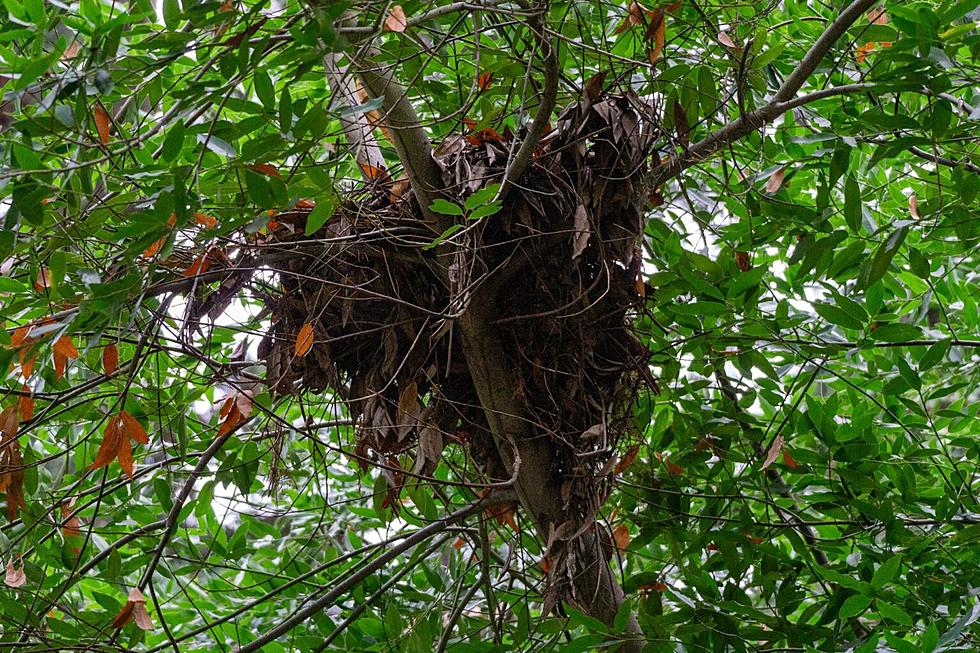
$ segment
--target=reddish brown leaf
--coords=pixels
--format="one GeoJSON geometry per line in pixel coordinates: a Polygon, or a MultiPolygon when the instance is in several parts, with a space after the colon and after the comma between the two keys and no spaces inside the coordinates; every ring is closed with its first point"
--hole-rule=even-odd
{"type": "Polygon", "coordinates": [[[180,275],[186,278],[192,278],[205,273],[211,266],[211,262],[209,252],[206,251],[197,257],[192,264],[185,269],[180,275]]]}
{"type": "Polygon", "coordinates": [[[108,146],[110,138],[110,117],[108,113],[101,103],[97,103],[93,110],[93,119],[101,142],[103,146],[108,146]]]}
{"type": "Polygon", "coordinates": [[[133,617],[133,613],[136,605],[132,601],[127,601],[113,620],[111,626],[116,629],[121,629],[131,621],[133,617]]]}
{"type": "Polygon", "coordinates": [[[117,456],[118,460],[123,471],[128,478],[132,479],[134,474],[134,465],[132,453],[132,441],[124,435],[118,441],[117,456]]]}
{"type": "Polygon", "coordinates": [[[548,573],[551,569],[553,565],[553,561],[550,554],[546,554],[539,562],[539,566],[544,573],[548,573]]]}
{"type": "Polygon", "coordinates": [[[746,272],[750,270],[752,266],[751,263],[751,259],[749,253],[744,251],[735,251],[735,260],[738,267],[742,272],[746,272]]]}
{"type": "Polygon", "coordinates": [[[495,519],[498,524],[510,526],[515,532],[519,532],[519,528],[515,518],[517,507],[517,502],[505,502],[485,508],[485,514],[495,519]]]}
{"type": "Polygon", "coordinates": [[[117,370],[119,356],[117,347],[113,342],[104,347],[102,354],[102,363],[105,374],[110,376],[117,370]]]}
{"type": "Polygon", "coordinates": [[[664,461],[668,471],[672,475],[683,475],[685,472],[684,468],[674,463],[668,459],[664,461]]]}
{"type": "Polygon", "coordinates": [[[383,31],[398,32],[404,32],[407,26],[407,19],[404,11],[401,5],[393,5],[390,12],[383,25],[383,31]]]}
{"type": "Polygon", "coordinates": [[[614,469],[614,475],[619,475],[628,469],[634,462],[640,449],[640,445],[636,444],[631,447],[623,457],[616,465],[614,469]]]}
{"type": "Polygon", "coordinates": [[[613,529],[613,539],[617,549],[620,551],[624,551],[628,548],[630,540],[629,528],[626,523],[621,523],[613,529]]]}
{"type": "Polygon", "coordinates": [[[316,204],[312,200],[306,199],[301,199],[296,202],[295,207],[297,209],[305,209],[310,210],[315,208],[316,204]]]}
{"type": "MultiPolygon", "coordinates": [[[[151,258],[157,254],[167,241],[167,236],[164,237],[156,241],[144,250],[142,256],[145,258],[151,258]]],[[[170,230],[174,228],[176,221],[176,217],[175,213],[171,213],[168,220],[167,225],[170,230]]]]}
{"type": "Polygon", "coordinates": [[[144,445],[149,443],[148,435],[139,422],[130,414],[126,411],[122,410],[119,415],[125,434],[129,439],[134,440],[144,445]]]}
{"type": "Polygon", "coordinates": [[[0,434],[12,438],[16,435],[19,423],[17,409],[13,406],[9,406],[0,413],[0,434]]]}
{"type": "Polygon", "coordinates": [[[61,531],[64,537],[77,537],[81,536],[81,522],[77,515],[73,513],[73,507],[74,499],[65,502],[61,504],[61,516],[62,520],[61,531]]]}
{"type": "MultiPolygon", "coordinates": [[[[32,395],[28,394],[26,395],[22,395],[18,400],[18,413],[21,421],[26,422],[31,420],[33,416],[35,407],[35,401],[32,395]]],[[[23,392],[30,393],[31,389],[26,385],[22,387],[23,392]]]]}
{"type": "Polygon", "coordinates": [[[89,470],[107,466],[118,457],[119,447],[124,437],[119,418],[115,416],[109,419],[105,428],[103,436],[103,440],[98,451],[95,459],[89,467],[89,470]]]}
{"type": "Polygon", "coordinates": [[[783,458],[783,462],[790,468],[795,469],[799,468],[799,464],[792,456],[788,450],[784,447],[782,451],[783,458]]]}
{"type": "Polygon", "coordinates": [[[279,179],[282,178],[277,168],[271,164],[267,163],[258,163],[256,164],[252,164],[248,166],[250,168],[265,175],[279,179]]]}
{"type": "Polygon", "coordinates": [[[653,36],[654,46],[648,51],[648,59],[651,65],[656,64],[660,57],[665,45],[665,21],[661,20],[657,25],[654,31],[653,36]]]}
{"type": "Polygon", "coordinates": [[[677,134],[679,143],[685,148],[689,146],[690,142],[689,136],[690,128],[686,112],[680,102],[676,99],[673,100],[673,114],[675,122],[675,130],[677,134]]]}
{"type": "Polygon", "coordinates": [[[68,360],[78,358],[78,352],[71,340],[69,336],[61,336],[53,343],[53,357],[56,376],[59,380],[63,377],[67,364],[68,360]]]}
{"type": "Polygon", "coordinates": [[[873,24],[884,25],[889,23],[885,8],[882,5],[873,9],[868,12],[868,17],[871,23],[873,24]]]}
{"type": "Polygon", "coordinates": [[[477,79],[477,87],[480,92],[486,91],[492,85],[493,77],[493,72],[488,71],[479,75],[477,79]]]}
{"type": "Polygon", "coordinates": [[[308,322],[302,325],[297,336],[295,343],[294,350],[296,357],[304,357],[310,350],[314,343],[314,332],[312,324],[308,322]]]}

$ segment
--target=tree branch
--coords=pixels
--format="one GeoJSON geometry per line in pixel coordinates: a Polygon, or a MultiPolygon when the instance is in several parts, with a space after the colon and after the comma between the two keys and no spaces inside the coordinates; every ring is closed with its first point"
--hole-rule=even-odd
{"type": "MultiPolygon", "coordinates": [[[[776,119],[780,115],[797,106],[803,98],[791,100],[810,76],[833,45],[859,17],[879,0],[854,0],[821,35],[785,80],[769,103],[726,124],[717,131],[701,140],[679,155],[671,158],[669,162],[654,169],[651,174],[651,180],[654,187],[658,187],[669,179],[675,177],[688,168],[704,160],[723,148],[776,119]]],[[[827,97],[831,89],[810,95],[810,101],[827,97]]]]}

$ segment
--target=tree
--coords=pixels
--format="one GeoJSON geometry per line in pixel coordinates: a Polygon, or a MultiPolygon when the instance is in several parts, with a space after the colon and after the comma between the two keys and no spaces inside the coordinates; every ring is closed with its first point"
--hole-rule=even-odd
{"type": "Polygon", "coordinates": [[[8,0],[2,29],[0,300],[3,306],[0,485],[7,507],[0,548],[6,570],[0,641],[14,650],[484,650],[943,651],[975,648],[978,634],[977,380],[980,345],[976,245],[980,240],[976,2],[734,5],[696,1],[622,4],[485,0],[442,4],[211,2],[50,3],[8,0]]]}

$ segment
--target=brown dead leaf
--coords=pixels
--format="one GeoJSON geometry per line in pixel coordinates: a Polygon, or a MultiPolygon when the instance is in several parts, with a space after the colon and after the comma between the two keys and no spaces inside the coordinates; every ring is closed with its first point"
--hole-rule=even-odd
{"type": "Polygon", "coordinates": [[[274,165],[267,163],[258,163],[247,166],[255,171],[270,177],[281,179],[281,176],[278,170],[274,165]]]}
{"type": "Polygon", "coordinates": [[[110,117],[108,113],[101,103],[97,103],[93,110],[93,118],[99,137],[101,144],[106,147],[109,144],[110,136],[110,117]]]}
{"type": "Polygon", "coordinates": [[[193,215],[196,223],[208,229],[213,229],[219,224],[215,217],[199,212],[195,212],[193,215]]]}
{"type": "Polygon", "coordinates": [[[378,180],[383,182],[389,180],[389,173],[383,168],[375,166],[365,162],[360,162],[359,166],[366,180],[378,180]]]}
{"type": "Polygon", "coordinates": [[[488,516],[495,519],[498,524],[510,526],[516,532],[520,532],[516,519],[517,502],[504,502],[486,508],[484,512],[488,516]]]}
{"type": "Polygon", "coordinates": [[[13,521],[16,517],[18,509],[26,506],[23,493],[24,467],[19,442],[17,438],[18,422],[17,407],[11,406],[0,412],[0,492],[6,492],[8,518],[13,521]]]}
{"type": "Polygon", "coordinates": [[[49,268],[43,267],[39,269],[34,285],[35,290],[40,293],[42,293],[51,287],[50,273],[49,268]]]}
{"type": "Polygon", "coordinates": [[[624,523],[619,523],[613,530],[613,540],[618,550],[622,552],[628,548],[630,541],[630,537],[628,525],[624,523]]]}
{"type": "Polygon", "coordinates": [[[631,447],[623,457],[616,465],[614,469],[614,475],[619,475],[629,469],[634,462],[640,449],[640,445],[636,444],[631,447]]]}
{"type": "Polygon", "coordinates": [[[718,41],[726,47],[734,49],[738,47],[731,37],[727,32],[720,32],[718,35],[718,41]]]}
{"type": "Polygon", "coordinates": [[[792,456],[788,450],[784,447],[782,451],[783,458],[783,462],[791,469],[795,469],[799,468],[799,464],[792,456]]]}
{"type": "Polygon", "coordinates": [[[55,374],[58,379],[62,378],[66,369],[68,360],[78,358],[78,352],[68,335],[62,335],[53,343],[53,358],[55,369],[55,374]]]}
{"type": "Polygon", "coordinates": [[[6,566],[5,579],[5,584],[9,587],[14,588],[18,588],[22,586],[26,583],[27,579],[24,569],[23,561],[21,561],[20,566],[16,567],[12,559],[6,566]]]}
{"type": "Polygon", "coordinates": [[[575,234],[573,243],[572,260],[578,258],[586,248],[591,235],[590,225],[586,208],[582,203],[579,203],[576,209],[574,219],[574,226],[575,234]]]}
{"type": "Polygon", "coordinates": [[[383,31],[398,32],[404,32],[407,27],[407,18],[401,5],[393,5],[390,12],[383,25],[383,31]]]}
{"type": "Polygon", "coordinates": [[[782,186],[785,175],[785,168],[778,168],[770,177],[766,184],[766,192],[773,194],[777,192],[782,186]]]}
{"type": "Polygon", "coordinates": [[[767,452],[762,468],[764,470],[773,464],[782,450],[784,443],[784,439],[782,435],[777,435],[773,440],[767,452]]]}
{"type": "Polygon", "coordinates": [[[94,461],[88,468],[92,469],[107,466],[117,458],[126,476],[132,479],[134,471],[132,452],[132,440],[148,445],[148,437],[145,431],[138,421],[123,409],[118,415],[109,419],[104,432],[103,439],[94,461]]]}
{"type": "Polygon", "coordinates": [[[185,270],[181,272],[181,276],[187,278],[192,278],[205,273],[211,266],[211,258],[210,251],[205,251],[196,258],[185,270]]]}
{"type": "Polygon", "coordinates": [[[64,537],[77,537],[81,535],[81,523],[77,514],[73,514],[73,507],[74,499],[62,503],[61,508],[61,516],[62,520],[61,531],[64,537]]]}
{"type": "Polygon", "coordinates": [[[493,77],[493,73],[489,71],[479,74],[477,81],[477,87],[480,92],[486,91],[492,85],[493,77]]]}
{"type": "Polygon", "coordinates": [[[102,362],[104,373],[110,376],[117,370],[119,357],[117,346],[113,343],[110,343],[104,347],[102,354],[102,362]]]}
{"type": "Polygon", "coordinates": [[[920,220],[920,214],[919,216],[918,206],[917,195],[914,193],[909,196],[909,211],[912,218],[916,220],[920,220]]]}
{"type": "Polygon", "coordinates": [[[314,343],[314,331],[311,323],[305,322],[300,329],[296,339],[294,349],[296,357],[303,358],[310,350],[314,343]]]}
{"type": "Polygon", "coordinates": [[[749,253],[745,251],[735,251],[735,261],[740,271],[745,272],[749,271],[752,267],[749,253]]]}
{"type": "MultiPolygon", "coordinates": [[[[18,414],[22,422],[30,421],[33,417],[35,405],[35,400],[31,394],[27,394],[19,397],[18,402],[18,414]]],[[[31,393],[31,389],[25,384],[22,389],[24,393],[31,393]]]]}

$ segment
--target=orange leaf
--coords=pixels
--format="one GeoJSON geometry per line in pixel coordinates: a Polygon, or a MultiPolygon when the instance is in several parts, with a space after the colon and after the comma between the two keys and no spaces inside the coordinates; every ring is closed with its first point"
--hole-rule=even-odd
{"type": "Polygon", "coordinates": [[[25,379],[29,378],[32,374],[36,360],[36,356],[32,356],[25,358],[23,354],[21,354],[21,371],[22,375],[25,379]]]}
{"type": "Polygon", "coordinates": [[[127,601],[119,612],[112,621],[112,627],[116,629],[121,629],[132,620],[135,607],[134,602],[127,601]]]}
{"type": "Polygon", "coordinates": [[[218,222],[216,218],[212,216],[199,212],[195,212],[193,215],[197,224],[209,229],[217,227],[218,222]]]}
{"type": "Polygon", "coordinates": [[[132,479],[134,474],[134,466],[132,454],[132,444],[130,439],[124,435],[120,439],[118,444],[117,453],[118,460],[123,471],[128,478],[132,479]]]}
{"type": "Polygon", "coordinates": [[[388,177],[387,171],[383,168],[377,167],[367,163],[360,163],[359,166],[366,179],[371,180],[377,180],[386,181],[388,177]]]}
{"type": "Polygon", "coordinates": [[[620,475],[630,467],[634,462],[638,454],[640,447],[639,443],[630,448],[620,461],[616,465],[614,469],[614,475],[620,475]]]}
{"type": "Polygon", "coordinates": [[[271,164],[267,163],[258,163],[249,165],[250,168],[265,175],[276,178],[282,178],[277,168],[271,164]]]}
{"type": "MultiPolygon", "coordinates": [[[[18,401],[18,413],[21,421],[26,422],[32,419],[34,413],[35,401],[31,395],[22,395],[18,401]]],[[[30,392],[30,388],[24,384],[23,389],[24,392],[30,392]]]]}
{"type": "Polygon", "coordinates": [[[306,199],[300,199],[295,204],[294,208],[299,209],[311,209],[315,208],[316,204],[312,200],[306,199]]]}
{"type": "Polygon", "coordinates": [[[95,459],[88,469],[94,469],[107,466],[115,459],[117,458],[120,445],[124,437],[118,417],[111,417],[108,422],[104,431],[103,440],[98,451],[95,459]]]}
{"type": "Polygon", "coordinates": [[[478,76],[477,81],[477,87],[480,92],[487,90],[492,84],[493,78],[493,73],[488,71],[483,73],[478,76]]]}
{"type": "Polygon", "coordinates": [[[117,370],[119,356],[117,347],[113,342],[104,347],[102,354],[102,363],[105,374],[110,376],[117,370]]]}
{"type": "Polygon", "coordinates": [[[145,445],[149,443],[148,435],[139,422],[130,414],[126,411],[122,410],[119,415],[123,427],[126,435],[131,439],[145,445]]]}
{"type": "Polygon", "coordinates": [[[191,278],[205,273],[210,268],[211,264],[209,253],[206,251],[197,257],[192,264],[181,273],[181,276],[187,278],[191,278]]]}
{"type": "Polygon", "coordinates": [[[684,468],[672,462],[668,458],[665,463],[669,473],[673,475],[681,475],[685,472],[684,468]]]}
{"type": "Polygon", "coordinates": [[[16,435],[19,425],[17,410],[14,406],[9,406],[0,413],[0,435],[5,435],[11,438],[16,435]]]}
{"type": "Polygon", "coordinates": [[[230,408],[224,420],[220,423],[218,431],[218,436],[221,437],[229,433],[243,421],[242,416],[234,400],[235,399],[229,399],[226,405],[230,404],[230,408]]]}
{"type": "Polygon", "coordinates": [[[69,359],[73,359],[78,357],[78,353],[69,336],[61,336],[53,343],[53,355],[56,377],[60,380],[63,376],[69,359]]]}
{"type": "Polygon", "coordinates": [[[405,177],[394,182],[389,193],[389,199],[392,204],[396,204],[402,197],[408,189],[410,183],[409,179],[405,177]]]}
{"type": "Polygon", "coordinates": [[[56,340],[53,345],[54,351],[61,354],[67,358],[74,359],[78,357],[78,352],[70,337],[66,335],[63,335],[56,340]]]}
{"type": "Polygon", "coordinates": [[[619,551],[625,551],[628,546],[630,541],[629,528],[625,523],[621,523],[614,528],[613,533],[613,539],[616,546],[619,551]]]}
{"type": "Polygon", "coordinates": [[[101,103],[95,105],[93,112],[93,117],[98,134],[102,145],[108,146],[110,138],[110,118],[108,113],[101,103]]]}
{"type": "Polygon", "coordinates": [[[66,537],[76,537],[81,535],[80,527],[81,523],[77,515],[72,514],[73,509],[72,500],[61,504],[62,524],[61,528],[62,534],[66,537]]]}
{"type": "Polygon", "coordinates": [[[519,528],[515,518],[517,506],[517,502],[506,502],[486,508],[485,512],[488,516],[492,517],[501,525],[506,525],[511,527],[515,532],[519,532],[519,528]]]}
{"type": "Polygon", "coordinates": [[[553,561],[550,554],[546,554],[539,562],[539,566],[544,573],[548,573],[553,565],[553,561]]]}
{"type": "Polygon", "coordinates": [[[782,454],[783,458],[783,462],[791,469],[796,469],[799,467],[799,463],[794,459],[787,449],[783,448],[782,454]]]}
{"type": "Polygon", "coordinates": [[[404,11],[401,5],[393,5],[390,13],[384,22],[383,31],[399,32],[404,32],[407,26],[407,19],[404,11]]]}
{"type": "Polygon", "coordinates": [[[302,357],[306,355],[312,347],[314,340],[314,333],[312,323],[306,322],[300,329],[295,342],[295,356],[302,357]]]}

